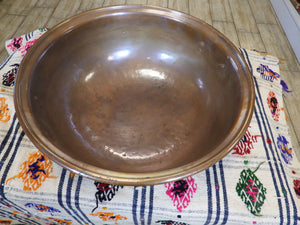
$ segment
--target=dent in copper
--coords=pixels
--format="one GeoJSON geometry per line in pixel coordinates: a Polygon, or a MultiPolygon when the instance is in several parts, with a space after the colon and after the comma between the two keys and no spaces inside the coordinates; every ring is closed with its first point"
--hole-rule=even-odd
{"type": "Polygon", "coordinates": [[[124,6],[93,10],[79,15],[55,27],[44,35],[32,48],[22,63],[17,79],[15,98],[17,114],[22,126],[29,137],[38,148],[51,158],[65,167],[85,176],[105,182],[135,185],[140,184],[153,184],[181,178],[205,169],[225,156],[241,137],[250,121],[253,107],[253,89],[252,78],[244,61],[234,46],[221,34],[199,20],[177,12],[159,8],[136,6],[124,6]]]}

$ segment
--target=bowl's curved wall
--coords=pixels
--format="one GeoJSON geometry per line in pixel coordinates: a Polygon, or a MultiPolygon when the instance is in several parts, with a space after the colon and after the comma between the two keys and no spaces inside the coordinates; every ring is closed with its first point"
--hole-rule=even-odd
{"type": "Polygon", "coordinates": [[[251,119],[254,92],[251,75],[237,50],[224,36],[199,20],[174,11],[151,7],[133,6],[124,6],[93,10],[74,17],[53,28],[34,45],[22,63],[16,83],[16,106],[19,119],[25,131],[34,143],[44,152],[64,166],[77,172],[84,171],[89,177],[114,183],[139,184],[149,184],[178,178],[206,168],[226,155],[242,135],[251,119]]]}

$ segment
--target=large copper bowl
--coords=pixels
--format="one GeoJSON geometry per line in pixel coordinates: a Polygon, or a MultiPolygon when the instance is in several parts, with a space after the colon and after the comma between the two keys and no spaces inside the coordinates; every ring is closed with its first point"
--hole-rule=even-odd
{"type": "Polygon", "coordinates": [[[25,57],[20,67],[16,82],[15,93],[15,103],[18,119],[29,138],[43,153],[62,166],[80,175],[100,181],[114,184],[135,185],[146,185],[174,181],[206,169],[223,158],[237,143],[242,137],[247,128],[253,113],[254,91],[252,77],[244,60],[238,50],[225,36],[200,20],[182,13],[167,9],[144,6],[119,6],[92,10],[73,17],[57,25],[40,38],[25,57]]]}

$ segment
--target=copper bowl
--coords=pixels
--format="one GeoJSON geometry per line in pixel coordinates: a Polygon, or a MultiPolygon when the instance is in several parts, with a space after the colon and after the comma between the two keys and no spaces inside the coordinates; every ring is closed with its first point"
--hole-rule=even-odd
{"type": "Polygon", "coordinates": [[[254,101],[254,88],[251,74],[241,54],[227,38],[219,32],[200,20],[176,11],[162,8],[143,6],[117,6],[86,11],[57,25],[41,37],[33,46],[23,60],[17,77],[15,89],[15,103],[17,115],[22,127],[30,139],[43,153],[62,166],[80,175],[106,183],[129,185],[148,185],[174,181],[206,169],[226,156],[242,137],[248,126],[252,116],[254,101]]]}

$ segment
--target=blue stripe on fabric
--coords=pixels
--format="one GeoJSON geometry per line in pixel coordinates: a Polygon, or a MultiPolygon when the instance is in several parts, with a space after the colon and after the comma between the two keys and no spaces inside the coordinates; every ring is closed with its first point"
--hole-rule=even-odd
{"type": "MultiPolygon", "coordinates": [[[[295,219],[298,218],[297,211],[297,206],[296,206],[294,198],[288,182],[286,173],[284,168],[282,164],[283,163],[281,163],[277,166],[279,167],[278,170],[281,169],[282,173],[280,174],[283,176],[283,180],[280,176],[280,182],[281,180],[283,184],[284,182],[286,186],[286,188],[281,190],[284,192],[288,191],[290,198],[291,203],[292,201],[292,207],[294,214],[293,218],[295,219]]],[[[287,204],[288,220],[288,225],[290,222],[290,206],[288,200],[288,198],[285,198],[287,204]]],[[[275,150],[270,146],[270,147],[271,148],[273,155],[275,151],[275,153],[276,154],[279,161],[281,162],[278,152],[275,148],[275,150]]],[[[270,126],[269,124],[269,129],[272,137],[273,143],[277,143],[274,140],[274,136],[271,130],[270,126]]],[[[295,222],[294,220],[294,224],[297,224],[296,220],[295,222]]],[[[280,186],[283,187],[283,186],[284,185],[280,186]]],[[[276,144],[275,147],[276,149],[276,144]]]]}
{"type": "MultiPolygon", "coordinates": [[[[256,104],[254,108],[254,114],[256,118],[261,135],[264,136],[263,133],[262,127],[263,127],[265,128],[265,132],[266,131],[266,127],[265,122],[263,119],[263,114],[260,105],[259,106],[257,95],[255,100],[256,104]],[[261,124],[256,108],[258,108],[263,125],[263,126],[261,124]]],[[[265,142],[264,138],[262,138],[265,151],[267,157],[270,170],[272,175],[272,179],[275,187],[276,195],[279,196],[280,196],[280,192],[279,191],[277,182],[275,178],[275,173],[271,162],[270,161],[271,158],[270,157],[268,149],[265,142]]],[[[283,212],[281,200],[282,199],[278,198],[279,215],[280,219],[280,224],[283,224],[283,212]]],[[[253,78],[254,84],[256,88],[256,92],[259,96],[259,97],[261,101],[261,96],[258,86],[256,78],[253,75],[253,78]]],[[[251,66],[251,72],[252,70],[252,66],[249,59],[247,52],[244,50],[245,55],[249,65],[250,68],[251,66]]],[[[275,167],[277,167],[277,163],[276,162],[275,167]]]]}
{"type": "MultiPolygon", "coordinates": [[[[256,108],[254,109],[256,114],[259,127],[261,134],[263,134],[263,130],[262,130],[264,127],[267,137],[265,138],[269,138],[269,136],[266,130],[266,125],[264,119],[263,121],[263,117],[261,109],[259,105],[257,104],[258,109],[260,112],[260,117],[261,115],[263,126],[259,121],[259,119],[256,110],[256,108]]],[[[276,193],[277,196],[281,196],[277,182],[275,178],[275,174],[271,161],[267,161],[269,162],[269,166],[272,174],[273,182],[275,187],[276,193]]],[[[279,208],[280,212],[280,224],[283,224],[283,210],[281,201],[278,197],[279,208]]],[[[264,139],[262,139],[267,158],[269,160],[271,160],[271,158],[268,148],[264,139]]],[[[275,163],[275,168],[277,171],[279,177],[279,172],[278,170],[277,163],[275,163]]],[[[276,160],[273,154],[273,161],[277,162],[276,161],[276,160]]],[[[281,186],[282,188],[282,184],[279,180],[281,186]]],[[[256,80],[255,78],[255,82],[256,84],[256,80]]]]}
{"type": "Polygon", "coordinates": [[[15,53],[17,51],[14,52],[3,61],[2,62],[0,65],[0,69],[1,71],[4,67],[4,66],[8,65],[7,64],[15,53]]]}
{"type": "Polygon", "coordinates": [[[240,51],[243,56],[247,62],[249,67],[249,69],[253,77],[253,69],[248,56],[247,51],[246,53],[245,49],[241,48],[243,49],[240,49],[240,51]]]}
{"type": "MultiPolygon", "coordinates": [[[[1,181],[0,190],[0,194],[3,199],[1,199],[1,201],[4,205],[5,204],[13,206],[13,208],[20,212],[30,215],[30,213],[25,209],[19,206],[13,202],[7,199],[7,198],[4,193],[4,187],[8,172],[15,158],[19,147],[22,141],[25,134],[23,131],[20,134],[15,146],[14,151],[10,159],[9,160],[2,177],[1,181]]],[[[14,143],[20,126],[18,122],[17,125],[15,129],[14,135],[8,148],[6,151],[5,155],[7,155],[9,154],[14,143]]],[[[30,224],[41,224],[35,221],[29,220],[28,220],[29,222],[33,222],[30,224]]],[[[13,123],[14,124],[15,123],[14,120],[13,123]]],[[[7,157],[8,156],[4,157],[7,158],[7,157]]]]}
{"type": "Polygon", "coordinates": [[[148,220],[148,224],[146,225],[151,225],[153,211],[153,207],[154,193],[154,186],[150,186],[150,192],[149,203],[149,207],[148,220]]]}
{"type": "MultiPolygon", "coordinates": [[[[293,205],[294,215],[294,216],[295,221],[298,217],[297,213],[297,209],[293,195],[288,182],[287,180],[287,176],[284,169],[282,164],[279,165],[282,172],[287,189],[291,199],[293,205]]],[[[274,136],[267,116],[265,111],[263,107],[262,107],[265,119],[266,120],[268,125],[268,129],[270,132],[273,142],[274,143],[275,143],[274,136]]],[[[273,150],[272,146],[270,146],[273,157],[275,160],[274,151],[277,156],[278,159],[281,163],[281,160],[278,151],[274,150],[276,151],[273,150]]],[[[288,218],[288,223],[290,223],[290,215],[289,204],[287,204],[287,208],[288,214],[287,212],[288,218]]],[[[263,105],[262,99],[259,91],[258,90],[259,94],[261,105],[263,105]]],[[[248,53],[244,50],[248,60],[249,61],[248,53]]],[[[280,181],[282,181],[281,176],[279,176],[280,181]]],[[[294,220],[294,224],[297,224],[296,220],[295,222],[294,220]]],[[[288,201],[286,197],[286,202],[288,201]]],[[[258,85],[256,84],[257,85],[257,89],[258,89],[258,85]]],[[[280,186],[283,187],[283,186],[284,185],[280,186]]],[[[277,163],[276,166],[277,168],[277,163]]],[[[280,175],[279,173],[278,175],[280,175]]],[[[275,147],[276,149],[276,146],[275,147]]]]}
{"type": "Polygon", "coordinates": [[[76,217],[74,217],[70,211],[64,206],[62,199],[62,191],[65,178],[66,174],[66,169],[63,169],[61,175],[61,176],[58,187],[58,195],[57,193],[58,201],[59,205],[71,216],[79,223],[77,224],[81,224],[76,217]]]}
{"type": "Polygon", "coordinates": [[[229,210],[228,205],[228,201],[226,187],[225,177],[224,172],[222,160],[221,161],[220,160],[218,164],[219,166],[220,172],[220,176],[221,180],[223,193],[224,205],[224,216],[223,220],[221,224],[226,224],[228,219],[228,214],[229,210]]]}
{"type": "Polygon", "coordinates": [[[25,34],[25,37],[26,41],[30,41],[30,40],[33,36],[34,32],[32,30],[32,32],[25,34]]]}
{"type": "MultiPolygon", "coordinates": [[[[3,155],[1,159],[2,162],[5,162],[8,157],[13,146],[16,138],[17,136],[18,131],[20,127],[20,125],[18,122],[15,128],[13,136],[11,142],[10,142],[6,151],[3,155]]],[[[1,170],[4,164],[3,164],[1,165],[0,166],[0,170],[1,170]]],[[[1,186],[0,189],[2,188],[1,186]]]]}
{"type": "Polygon", "coordinates": [[[28,32],[26,35],[25,33],[25,38],[26,42],[30,40],[30,34],[28,32]]]}
{"type": "MultiPolygon", "coordinates": [[[[10,127],[1,143],[0,148],[0,153],[2,152],[10,137],[13,130],[13,128],[15,124],[16,118],[16,113],[13,118],[13,120],[10,127]]],[[[0,171],[1,169],[2,165],[1,167],[0,165],[0,171]]]]}
{"type": "MultiPolygon", "coordinates": [[[[293,218],[295,219],[294,224],[296,225],[297,223],[298,216],[297,211],[297,207],[295,203],[295,200],[294,200],[292,192],[290,188],[287,180],[286,174],[284,171],[283,175],[285,179],[286,184],[288,191],[288,192],[290,195],[293,206],[294,214],[293,218]]],[[[283,166],[281,165],[280,165],[281,167],[283,166]]]]}
{"type": "Polygon", "coordinates": [[[207,189],[208,206],[208,213],[206,222],[203,224],[208,225],[210,223],[212,215],[212,196],[211,183],[210,174],[209,170],[211,169],[206,169],[205,172],[206,173],[207,189]]]}
{"type": "Polygon", "coordinates": [[[25,33],[25,37],[26,41],[31,41],[29,40],[33,37],[33,33],[35,32],[31,32],[26,34],[25,33]]]}
{"type": "MultiPolygon", "coordinates": [[[[3,140],[0,146],[0,151],[2,152],[4,149],[14,129],[14,133],[9,145],[1,159],[1,162],[4,162],[6,160],[11,151],[13,145],[15,141],[20,125],[18,123],[16,127],[14,127],[16,122],[16,113],[13,118],[13,120],[10,127],[3,140]]],[[[0,191],[0,196],[2,196],[3,197],[2,202],[7,204],[14,205],[16,209],[17,209],[23,212],[25,211],[25,209],[21,209],[12,202],[8,200],[7,199],[4,194],[4,189],[5,181],[7,176],[7,172],[11,165],[12,164],[8,164],[6,168],[6,172],[4,172],[4,173],[1,180],[0,191]]],[[[4,163],[2,164],[0,164],[0,170],[2,170],[2,168],[4,165],[4,163]]]]}
{"type": "MultiPolygon", "coordinates": [[[[13,202],[7,199],[4,193],[4,187],[8,172],[15,158],[22,140],[25,135],[24,131],[23,130],[20,134],[15,146],[14,151],[11,156],[6,167],[2,176],[0,188],[0,195],[7,201],[1,201],[11,205],[15,207],[14,208],[21,212],[23,212],[29,214],[30,214],[27,210],[17,205],[13,202]]],[[[20,125],[21,124],[17,123],[12,141],[11,142],[8,149],[7,148],[6,154],[8,155],[15,141],[17,134],[18,131],[20,127],[20,125]]],[[[7,159],[7,156],[6,157],[7,159]]]]}
{"type": "Polygon", "coordinates": [[[73,184],[73,177],[72,179],[70,175],[69,177],[67,186],[66,195],[66,202],[69,209],[76,215],[78,219],[82,221],[84,223],[85,223],[87,222],[83,219],[82,218],[77,212],[77,211],[73,209],[71,202],[71,192],[73,184]]]}
{"type": "MultiPolygon", "coordinates": [[[[266,156],[268,160],[269,167],[272,175],[272,178],[276,193],[277,196],[280,196],[280,194],[277,183],[275,177],[275,173],[272,164],[270,160],[270,156],[268,150],[267,152],[267,147],[265,142],[263,141],[264,148],[265,150],[266,156]]],[[[280,224],[283,224],[283,215],[281,199],[279,197],[278,199],[278,204],[279,210],[280,224]]],[[[260,123],[259,118],[256,107],[254,109],[254,114],[256,118],[261,135],[262,134],[263,134],[261,122],[260,123]]]]}
{"type": "MultiPolygon", "coordinates": [[[[277,163],[275,165],[277,173],[279,178],[280,186],[282,188],[282,192],[288,190],[288,191],[290,195],[294,210],[294,216],[297,215],[295,202],[291,193],[284,169],[281,163],[278,167],[277,163]],[[284,183],[286,184],[286,188],[284,188],[284,183]],[[284,179],[282,177],[283,175],[284,179]]],[[[266,124],[264,121],[264,126],[266,134],[267,134],[267,138],[271,138],[274,144],[275,142],[276,144],[272,130],[269,121],[268,121],[266,113],[263,107],[263,106],[261,107],[262,114],[261,116],[265,118],[266,122],[266,124]],[[269,129],[269,133],[268,131],[269,129]]],[[[268,149],[269,148],[275,162],[278,161],[282,162],[281,161],[277,151],[273,149],[272,145],[268,145],[268,149]],[[277,158],[276,160],[276,156],[277,154],[277,158]]],[[[290,207],[288,198],[284,198],[286,204],[287,216],[287,224],[290,224],[290,207]]],[[[263,105],[262,98],[260,93],[258,93],[259,95],[259,99],[261,103],[263,105]]],[[[258,85],[256,79],[255,80],[255,84],[258,88],[258,85]]],[[[262,119],[263,121],[265,120],[263,119],[262,119]]],[[[264,140],[263,140],[264,142],[266,141],[264,140]]]]}
{"type": "Polygon", "coordinates": [[[134,187],[133,198],[132,208],[132,212],[133,220],[135,225],[138,225],[137,216],[137,207],[138,195],[138,191],[137,187],[134,187]]]}
{"type": "Polygon", "coordinates": [[[88,222],[88,224],[92,224],[94,225],[94,223],[89,220],[89,219],[81,209],[79,203],[80,190],[82,182],[82,178],[83,179],[80,175],[78,178],[77,185],[75,193],[75,206],[76,208],[81,214],[88,222]]]}
{"type": "MultiPolygon", "coordinates": [[[[219,189],[214,188],[214,189],[216,192],[216,198],[217,214],[215,220],[213,224],[218,224],[218,223],[220,216],[220,195],[219,188],[217,188],[219,189]]],[[[218,186],[219,187],[218,176],[217,173],[216,165],[213,165],[213,171],[214,177],[215,187],[218,186]]]]}
{"type": "MultiPolygon", "coordinates": [[[[271,137],[273,141],[273,143],[275,143],[274,138],[270,124],[267,116],[263,106],[263,101],[261,95],[256,78],[254,76],[254,83],[257,90],[258,97],[261,105],[261,107],[257,104],[261,113],[261,118],[264,125],[264,129],[268,139],[269,138],[271,137]],[[271,135],[269,135],[269,132],[270,132],[271,135]]],[[[282,173],[285,174],[285,172],[281,164],[279,169],[279,167],[277,163],[275,165],[276,171],[278,175],[280,186],[282,190],[282,191],[286,191],[286,188],[284,188],[284,182],[281,176],[280,169],[281,168],[282,173]]],[[[287,224],[290,224],[290,208],[288,198],[284,198],[286,204],[287,218],[287,224]]],[[[276,163],[277,160],[275,156],[274,151],[272,145],[268,145],[268,148],[265,142],[265,139],[263,139],[263,142],[266,150],[269,149],[273,157],[273,159],[276,163]]],[[[278,155],[277,151],[275,150],[278,159],[281,163],[280,157],[278,155]]],[[[287,189],[289,189],[289,184],[288,186],[287,180],[285,180],[286,186],[287,184],[287,189]]],[[[248,61],[249,59],[247,52],[245,51],[248,61]]],[[[280,196],[280,192],[279,195],[277,196],[280,196]]],[[[296,207],[295,204],[294,207],[296,207]]]]}
{"type": "MultiPolygon", "coordinates": [[[[0,188],[1,192],[3,193],[4,184],[9,170],[17,153],[18,148],[25,134],[24,131],[22,131],[18,139],[13,153],[9,160],[7,165],[4,171],[2,176],[1,183],[2,184],[0,188]]],[[[14,143],[14,139],[15,139],[17,135],[16,134],[18,131],[20,126],[19,122],[16,127],[15,133],[12,141],[9,146],[9,148],[6,152],[5,157],[2,158],[3,161],[5,161],[9,154],[10,150],[12,147],[14,143]]]]}
{"type": "Polygon", "coordinates": [[[143,185],[142,190],[141,202],[140,213],[141,225],[144,225],[145,208],[146,198],[146,188],[148,187],[144,186],[143,185]]]}
{"type": "MultiPolygon", "coordinates": [[[[290,188],[289,184],[287,180],[287,176],[284,169],[282,164],[279,164],[279,166],[276,164],[276,168],[279,176],[279,180],[281,184],[281,188],[284,188],[283,183],[285,183],[292,202],[294,213],[294,219],[298,218],[296,204],[295,206],[295,201],[290,188]],[[279,169],[280,168],[282,172],[282,174],[279,173],[279,169]],[[285,179],[281,179],[283,178],[280,176],[281,174],[284,178],[285,179]]],[[[274,136],[272,132],[272,130],[265,111],[263,107],[262,108],[263,114],[268,126],[266,127],[265,128],[267,135],[268,136],[269,136],[266,129],[267,127],[271,135],[273,142],[274,143],[275,143],[274,136]]],[[[287,219],[288,225],[290,222],[290,209],[289,205],[288,198],[285,198],[285,201],[287,205],[287,219]]],[[[269,146],[270,149],[273,156],[273,159],[276,161],[274,153],[276,154],[279,161],[281,162],[278,151],[274,150],[273,150],[272,146],[269,146]]],[[[260,92],[258,88],[257,81],[255,80],[256,81],[256,85],[260,99],[261,105],[263,105],[263,103],[260,92]]],[[[244,50],[248,60],[249,60],[249,58],[247,52],[244,50]]],[[[296,224],[296,221],[294,221],[294,224],[296,224]]]]}
{"type": "MultiPolygon", "coordinates": [[[[282,175],[284,176],[284,171],[281,163],[278,167],[278,163],[276,163],[275,166],[279,179],[280,185],[282,192],[281,194],[283,194],[283,191],[286,191],[286,188],[284,188],[284,180],[281,175],[282,175]],[[282,174],[281,174],[280,170],[280,166],[281,168],[282,174]]],[[[286,204],[287,218],[287,224],[290,224],[290,207],[288,198],[285,197],[284,199],[286,204]]],[[[275,162],[278,161],[282,162],[281,161],[278,155],[277,156],[278,158],[276,159],[274,152],[278,152],[277,151],[273,149],[272,145],[268,145],[269,148],[275,162]]],[[[265,127],[265,131],[267,135],[267,138],[270,138],[271,135],[271,137],[273,141],[273,143],[277,143],[275,142],[274,141],[274,137],[271,130],[269,128],[270,136],[268,132],[267,129],[267,127],[265,127]]],[[[267,146],[266,142],[265,144],[265,139],[263,139],[264,145],[267,146]]],[[[288,190],[289,188],[289,186],[286,182],[287,188],[288,190]]],[[[270,126],[268,122],[267,120],[268,126],[270,126]]],[[[265,117],[266,115],[264,111],[265,117]]]]}

